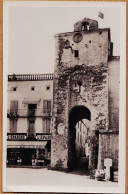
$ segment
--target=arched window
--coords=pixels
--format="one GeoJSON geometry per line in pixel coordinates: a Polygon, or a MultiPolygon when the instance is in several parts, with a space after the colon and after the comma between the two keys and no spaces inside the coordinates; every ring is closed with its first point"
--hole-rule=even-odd
{"type": "Polygon", "coordinates": [[[89,23],[87,22],[83,22],[82,25],[82,31],[90,30],[89,29],[89,23]]]}

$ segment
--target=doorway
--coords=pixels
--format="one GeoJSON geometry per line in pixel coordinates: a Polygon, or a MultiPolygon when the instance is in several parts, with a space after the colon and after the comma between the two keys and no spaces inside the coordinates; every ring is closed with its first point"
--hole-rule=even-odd
{"type": "Polygon", "coordinates": [[[36,149],[24,148],[22,150],[21,148],[22,161],[22,165],[29,166],[33,165],[32,164],[32,159],[33,157],[36,158],[36,149]]]}
{"type": "Polygon", "coordinates": [[[34,117],[35,116],[35,112],[37,107],[37,104],[28,104],[28,116],[30,117],[34,117]]]}
{"type": "Polygon", "coordinates": [[[88,135],[91,118],[91,113],[89,109],[84,106],[80,105],[72,108],[69,114],[69,126],[68,145],[68,169],[69,171],[73,171],[75,170],[81,173],[83,172],[84,173],[88,170],[89,160],[89,152],[88,135]]]}

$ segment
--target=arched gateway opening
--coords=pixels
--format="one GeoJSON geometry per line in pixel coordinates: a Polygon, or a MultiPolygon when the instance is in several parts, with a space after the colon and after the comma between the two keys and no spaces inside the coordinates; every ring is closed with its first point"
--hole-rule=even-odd
{"type": "Polygon", "coordinates": [[[69,127],[68,146],[69,149],[68,154],[68,170],[70,171],[75,170],[82,171],[83,169],[83,172],[88,170],[89,158],[88,140],[89,124],[90,126],[91,117],[91,113],[89,109],[84,106],[81,105],[73,107],[69,113],[69,127]]]}

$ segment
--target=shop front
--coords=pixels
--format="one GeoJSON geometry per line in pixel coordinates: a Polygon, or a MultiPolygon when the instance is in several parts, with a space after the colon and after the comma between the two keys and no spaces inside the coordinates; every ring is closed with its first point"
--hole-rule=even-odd
{"type": "Polygon", "coordinates": [[[13,142],[8,142],[7,149],[7,166],[42,166],[46,166],[50,164],[50,154],[51,150],[50,141],[34,141],[36,142],[27,141],[21,142],[17,141],[13,142]]]}

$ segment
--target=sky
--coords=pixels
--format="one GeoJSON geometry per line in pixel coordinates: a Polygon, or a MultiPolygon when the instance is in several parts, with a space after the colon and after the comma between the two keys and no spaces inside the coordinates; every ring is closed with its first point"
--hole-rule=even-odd
{"type": "Polygon", "coordinates": [[[111,28],[111,40],[114,44],[114,53],[115,57],[120,55],[120,8],[104,7],[63,7],[59,7],[53,6],[49,7],[37,6],[12,6],[9,8],[8,21],[8,74],[27,74],[50,73],[54,73],[55,55],[55,42],[54,35],[59,33],[68,32],[73,32],[73,25],[80,20],[86,18],[97,20],[100,28],[111,28]],[[104,15],[104,19],[99,18],[97,14],[101,11],[104,15]]]}

